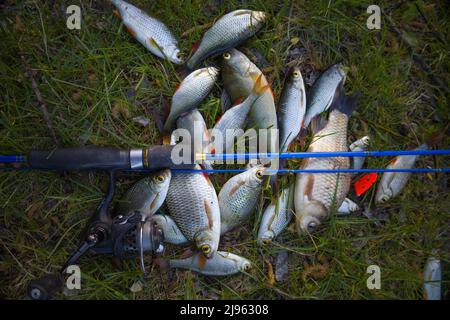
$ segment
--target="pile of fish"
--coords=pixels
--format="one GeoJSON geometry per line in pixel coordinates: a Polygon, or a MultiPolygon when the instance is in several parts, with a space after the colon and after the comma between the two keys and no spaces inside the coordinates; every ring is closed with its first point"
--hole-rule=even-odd
{"type": "MultiPolygon", "coordinates": [[[[368,148],[370,138],[366,136],[348,145],[347,131],[350,116],[357,107],[358,94],[351,96],[345,95],[346,68],[340,63],[330,66],[316,80],[307,94],[300,67],[293,67],[287,75],[283,90],[277,103],[267,79],[258,67],[242,52],[235,48],[259,31],[268,16],[263,12],[244,10],[233,11],[218,19],[204,35],[196,51],[185,61],[174,36],[164,24],[132,5],[121,0],[111,0],[117,9],[116,13],[131,34],[153,54],[177,64],[183,64],[188,73],[173,95],[170,112],[164,125],[167,134],[172,134],[170,143],[190,143],[196,148],[195,153],[214,153],[217,142],[213,142],[206,123],[198,108],[221,77],[223,85],[221,104],[223,114],[212,128],[224,133],[228,130],[242,131],[250,128],[279,129],[278,145],[269,144],[269,151],[287,151],[295,142],[298,136],[313,133],[307,152],[361,151],[368,148]],[[179,139],[176,129],[184,129],[194,137],[200,134],[202,143],[196,144],[179,139]],[[206,59],[219,57],[220,65],[202,66],[206,59]]],[[[313,232],[333,213],[346,214],[360,210],[360,206],[347,197],[355,174],[347,173],[296,174],[295,182],[283,178],[278,193],[266,206],[260,219],[254,217],[264,185],[267,167],[259,162],[247,166],[245,171],[232,177],[217,191],[206,173],[171,174],[169,170],[157,172],[137,182],[126,194],[117,208],[120,214],[137,209],[163,231],[166,242],[178,245],[192,244],[196,247],[190,256],[169,261],[170,267],[189,269],[205,275],[227,275],[249,271],[251,262],[233,253],[219,251],[221,236],[226,233],[255,219],[259,225],[256,243],[266,245],[275,240],[294,219],[297,232],[301,235],[313,232]],[[157,212],[164,202],[167,208],[167,215],[157,212]]],[[[411,174],[395,172],[383,174],[377,189],[375,203],[382,203],[398,195],[407,183],[411,174]]],[[[303,160],[300,169],[359,169],[363,167],[365,158],[308,158],[303,160]]],[[[417,156],[397,156],[387,168],[410,168],[414,166],[417,156]]],[[[232,138],[221,142],[221,149],[226,150],[235,143],[232,138]]],[[[212,163],[205,162],[197,164],[197,169],[212,168],[212,163]]],[[[423,144],[420,149],[428,148],[423,144]]]]}

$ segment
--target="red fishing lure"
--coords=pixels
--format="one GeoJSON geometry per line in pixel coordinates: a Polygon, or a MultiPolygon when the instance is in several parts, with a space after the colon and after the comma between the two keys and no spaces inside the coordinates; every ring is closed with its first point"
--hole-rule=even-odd
{"type": "Polygon", "coordinates": [[[354,186],[355,192],[358,196],[360,196],[370,189],[372,185],[377,181],[378,175],[377,173],[369,173],[364,175],[359,179],[355,182],[354,186]]]}

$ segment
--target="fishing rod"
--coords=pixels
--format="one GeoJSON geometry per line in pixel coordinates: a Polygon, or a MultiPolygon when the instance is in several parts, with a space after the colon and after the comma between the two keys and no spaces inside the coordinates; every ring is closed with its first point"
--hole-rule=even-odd
{"type": "MultiPolygon", "coordinates": [[[[246,169],[229,169],[199,170],[195,166],[196,160],[257,159],[284,159],[307,158],[342,157],[397,156],[406,155],[450,155],[450,150],[415,150],[401,151],[389,150],[385,151],[321,152],[261,153],[207,154],[193,155],[188,164],[183,163],[179,164],[175,163],[172,158],[173,145],[159,145],[146,148],[121,150],[107,147],[81,147],[57,149],[52,151],[32,150],[26,155],[0,155],[0,163],[5,167],[0,167],[0,171],[17,170],[71,171],[88,170],[99,170],[107,172],[109,178],[108,189],[87,226],[79,246],[67,259],[58,273],[46,275],[30,282],[28,289],[28,295],[33,299],[47,299],[56,291],[62,288],[68,267],[77,263],[80,258],[88,252],[111,255],[123,259],[137,257],[141,258],[141,268],[145,270],[143,257],[145,252],[157,253],[163,250],[163,239],[162,232],[150,221],[145,221],[139,211],[132,212],[114,217],[111,212],[110,206],[115,193],[115,177],[117,172],[138,173],[152,172],[161,169],[171,169],[173,173],[183,173],[204,172],[208,173],[231,172],[242,172],[246,169]]],[[[450,172],[450,168],[375,169],[340,169],[322,170],[290,169],[274,170],[268,168],[267,173],[351,173],[374,172],[413,172],[417,173],[436,172],[450,172]]]]}
{"type": "MultiPolygon", "coordinates": [[[[145,169],[154,170],[164,168],[185,170],[193,169],[193,163],[174,163],[171,156],[174,145],[161,145],[142,149],[121,150],[107,147],[85,147],[57,149],[53,151],[45,151],[33,150],[27,155],[0,155],[0,164],[27,163],[29,169],[68,170],[128,170],[135,171],[145,169]]],[[[297,152],[275,153],[253,153],[195,154],[195,160],[202,161],[242,160],[259,159],[288,159],[342,157],[374,157],[420,155],[450,155],[450,149],[439,149],[435,150],[395,150],[373,151],[327,152],[297,152]]],[[[360,169],[364,170],[388,170],[386,169],[360,169]]],[[[381,173],[390,171],[377,171],[381,173]]],[[[445,170],[441,168],[436,170],[445,170]]],[[[219,172],[215,170],[211,172],[219,172]]]]}

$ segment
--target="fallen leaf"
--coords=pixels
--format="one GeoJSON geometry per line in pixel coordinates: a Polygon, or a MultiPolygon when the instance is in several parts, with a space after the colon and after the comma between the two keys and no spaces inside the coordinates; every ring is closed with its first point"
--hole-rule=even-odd
{"type": "Polygon", "coordinates": [[[292,45],[295,45],[301,40],[297,37],[294,37],[293,39],[292,37],[290,41],[292,45]]]}
{"type": "Polygon", "coordinates": [[[25,30],[25,28],[23,24],[20,16],[18,15],[16,15],[15,19],[15,23],[14,28],[15,32],[20,33],[24,32],[25,30]]]}
{"type": "Polygon", "coordinates": [[[278,282],[286,281],[288,277],[288,252],[286,251],[282,251],[277,254],[275,270],[275,277],[278,282]]]}
{"type": "Polygon", "coordinates": [[[143,290],[143,285],[141,281],[139,280],[135,282],[134,282],[132,286],[130,287],[130,291],[134,293],[135,293],[139,292],[143,290]]]}
{"type": "Polygon", "coordinates": [[[145,127],[149,125],[150,121],[148,118],[141,116],[137,116],[139,117],[134,117],[132,120],[143,127],[145,127]]]}

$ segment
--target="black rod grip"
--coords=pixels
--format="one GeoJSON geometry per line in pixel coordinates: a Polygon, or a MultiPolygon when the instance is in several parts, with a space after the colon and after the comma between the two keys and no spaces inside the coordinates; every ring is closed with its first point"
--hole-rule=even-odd
{"type": "Polygon", "coordinates": [[[172,156],[172,151],[175,146],[173,145],[158,145],[154,146],[150,146],[148,149],[146,154],[144,154],[144,167],[151,169],[159,169],[163,168],[176,169],[194,169],[193,159],[193,155],[191,156],[189,161],[185,161],[188,163],[184,163],[174,164],[172,156]]]}
{"type": "Polygon", "coordinates": [[[30,152],[28,156],[28,162],[31,168],[57,170],[97,170],[101,169],[108,170],[117,170],[130,169],[130,154],[129,150],[122,150],[106,147],[76,147],[74,148],[64,148],[53,151],[43,151],[35,150],[30,152]]]}

